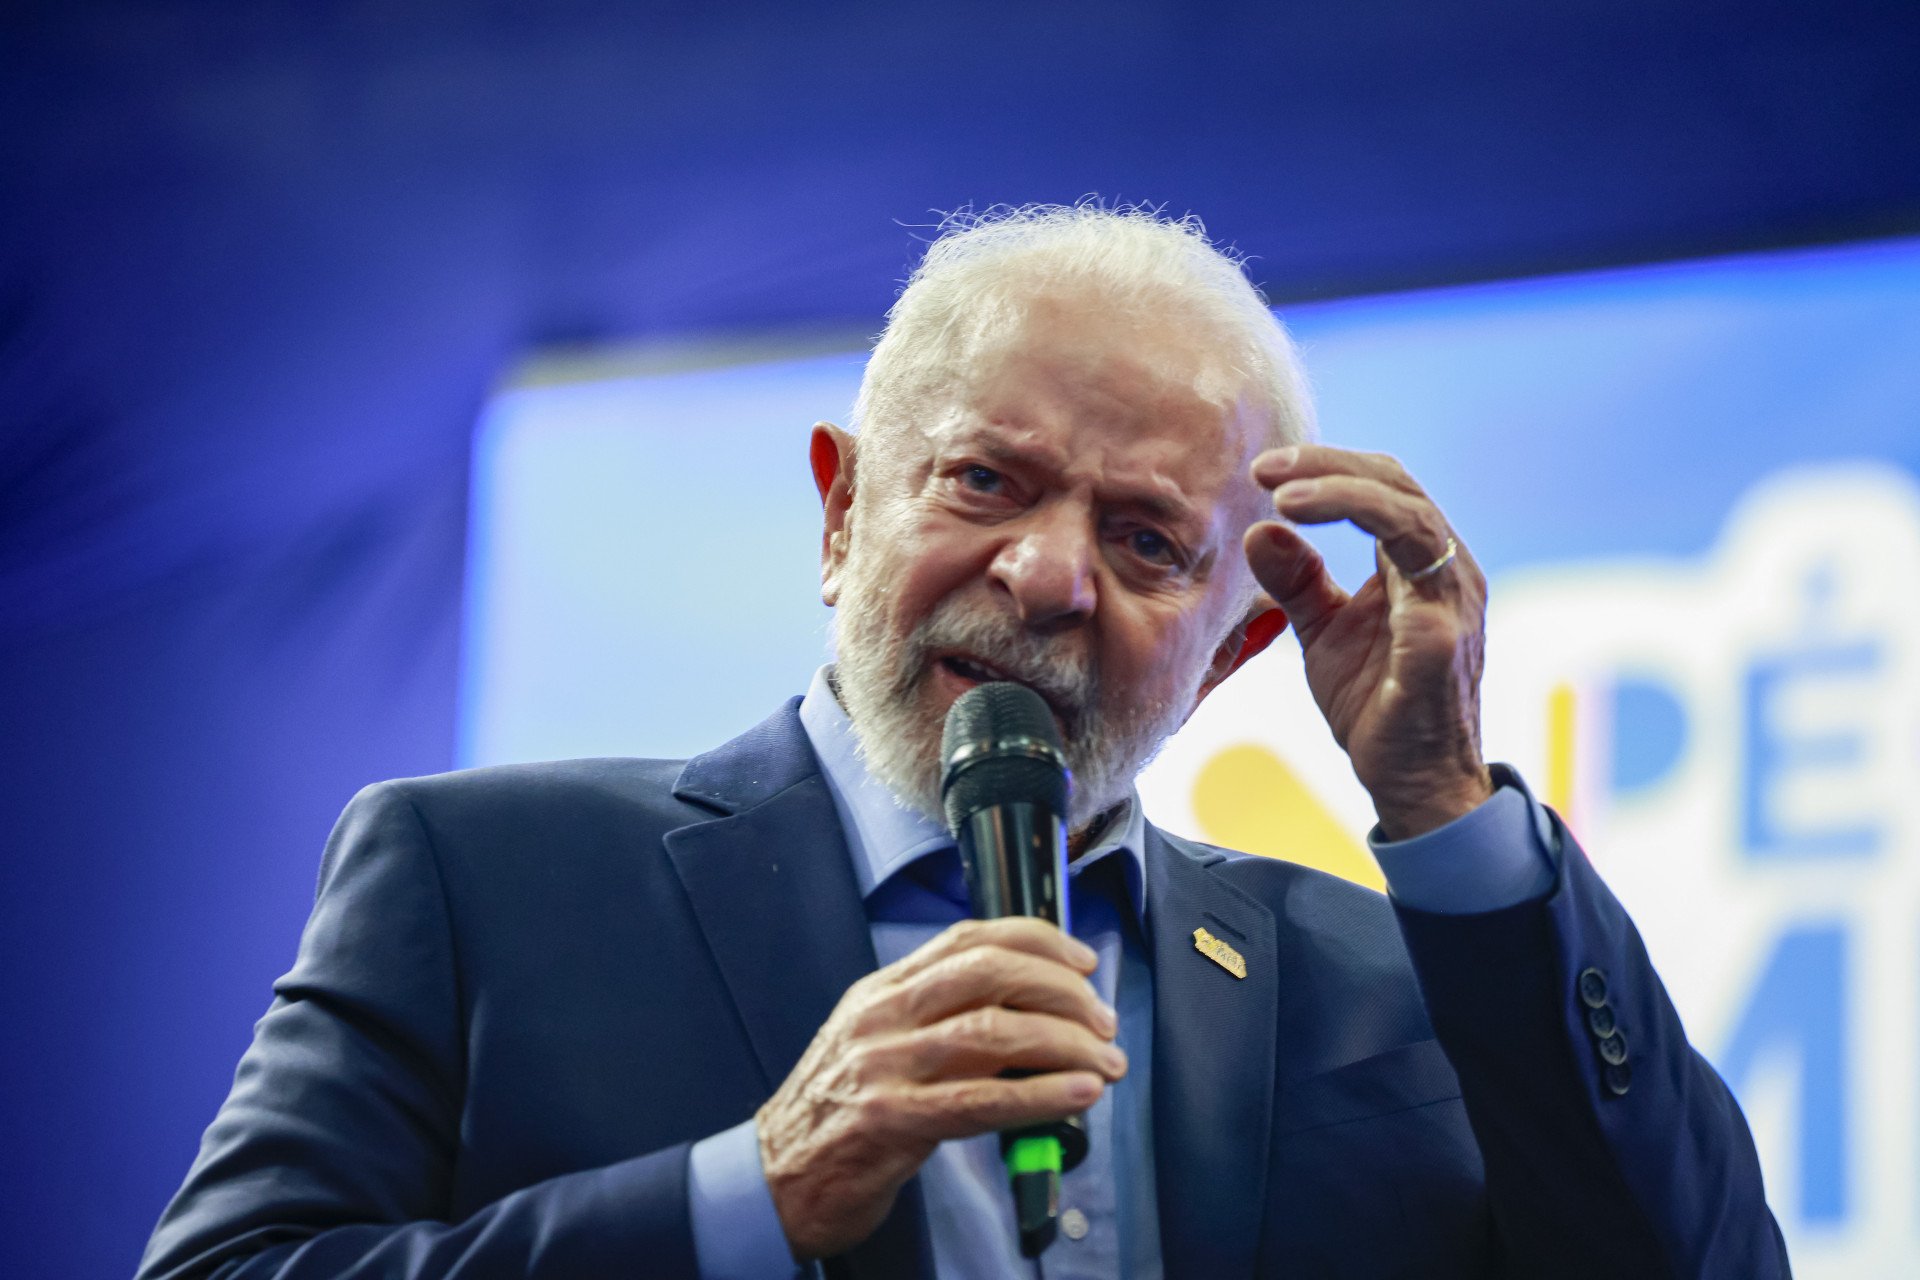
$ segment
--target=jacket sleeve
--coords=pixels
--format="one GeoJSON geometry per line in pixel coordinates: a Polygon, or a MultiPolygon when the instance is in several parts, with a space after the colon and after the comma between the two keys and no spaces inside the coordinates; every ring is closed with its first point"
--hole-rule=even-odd
{"type": "Polygon", "coordinates": [[[1458,1072],[1468,1116],[1484,1157],[1488,1192],[1506,1273],[1514,1277],[1723,1277],[1727,1280],[1776,1280],[1790,1275],[1784,1243],[1767,1207],[1756,1152],[1744,1118],[1724,1083],[1690,1045],[1634,925],[1556,817],[1549,834],[1558,873],[1546,896],[1487,913],[1450,915],[1395,907],[1440,1042],[1458,1072]]]}
{"type": "Polygon", "coordinates": [[[456,940],[434,850],[403,784],[381,784],[363,791],[345,811],[328,845],[315,904],[293,970],[281,979],[194,1164],[149,1241],[139,1279],[361,1277],[565,1277],[569,1280],[696,1275],[687,1199],[688,1144],[530,1185],[457,1221],[449,1220],[463,1103],[465,1031],[456,940]]]}

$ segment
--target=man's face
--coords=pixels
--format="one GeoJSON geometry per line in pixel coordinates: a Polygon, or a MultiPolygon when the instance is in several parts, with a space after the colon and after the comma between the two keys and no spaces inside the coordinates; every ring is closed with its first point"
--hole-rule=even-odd
{"type": "Polygon", "coordinates": [[[1014,679],[1043,694],[1060,722],[1076,784],[1070,824],[1076,830],[1123,799],[1135,774],[1231,663],[1249,592],[1240,534],[1262,509],[1246,469],[1267,436],[1266,420],[1237,401],[1242,381],[1208,352],[1201,325],[1114,316],[1087,302],[1042,297],[1027,305],[1023,321],[984,342],[955,374],[951,391],[928,399],[913,419],[873,425],[858,460],[844,542],[828,555],[824,595],[836,607],[837,681],[872,770],[908,804],[938,816],[938,748],[946,711],[965,689],[989,679],[1014,679]]]}

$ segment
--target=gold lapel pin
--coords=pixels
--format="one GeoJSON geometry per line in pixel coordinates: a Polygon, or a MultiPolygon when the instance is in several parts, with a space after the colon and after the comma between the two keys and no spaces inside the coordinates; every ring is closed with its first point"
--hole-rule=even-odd
{"type": "Polygon", "coordinates": [[[1238,979],[1246,979],[1247,967],[1243,956],[1229,944],[1211,934],[1205,927],[1194,929],[1194,944],[1197,951],[1211,959],[1238,979]]]}

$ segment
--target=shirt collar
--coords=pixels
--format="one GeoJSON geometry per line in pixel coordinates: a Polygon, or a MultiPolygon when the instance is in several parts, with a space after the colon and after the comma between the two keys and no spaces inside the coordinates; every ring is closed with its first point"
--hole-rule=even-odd
{"type": "MultiPolygon", "coordinates": [[[[887,787],[871,775],[862,756],[856,734],[829,681],[831,666],[819,668],[799,708],[800,721],[820,762],[846,839],[863,901],[890,878],[925,855],[955,844],[945,825],[901,803],[887,787]]],[[[1137,791],[1131,792],[1121,811],[1109,820],[1097,844],[1071,863],[1070,876],[1106,857],[1117,854],[1125,857],[1125,880],[1138,919],[1144,929],[1145,895],[1144,857],[1145,821],[1137,791]]]]}

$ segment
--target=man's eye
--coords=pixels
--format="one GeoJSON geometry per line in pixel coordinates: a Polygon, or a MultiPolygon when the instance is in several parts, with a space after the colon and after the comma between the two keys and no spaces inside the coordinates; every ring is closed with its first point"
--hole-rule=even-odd
{"type": "Polygon", "coordinates": [[[1003,485],[1003,477],[992,469],[983,465],[971,465],[962,472],[962,482],[968,488],[980,493],[998,493],[1003,485]]]}
{"type": "Polygon", "coordinates": [[[1130,550],[1143,559],[1158,564],[1172,564],[1175,559],[1175,550],[1171,541],[1163,535],[1148,529],[1140,529],[1129,533],[1127,540],[1130,550]]]}

